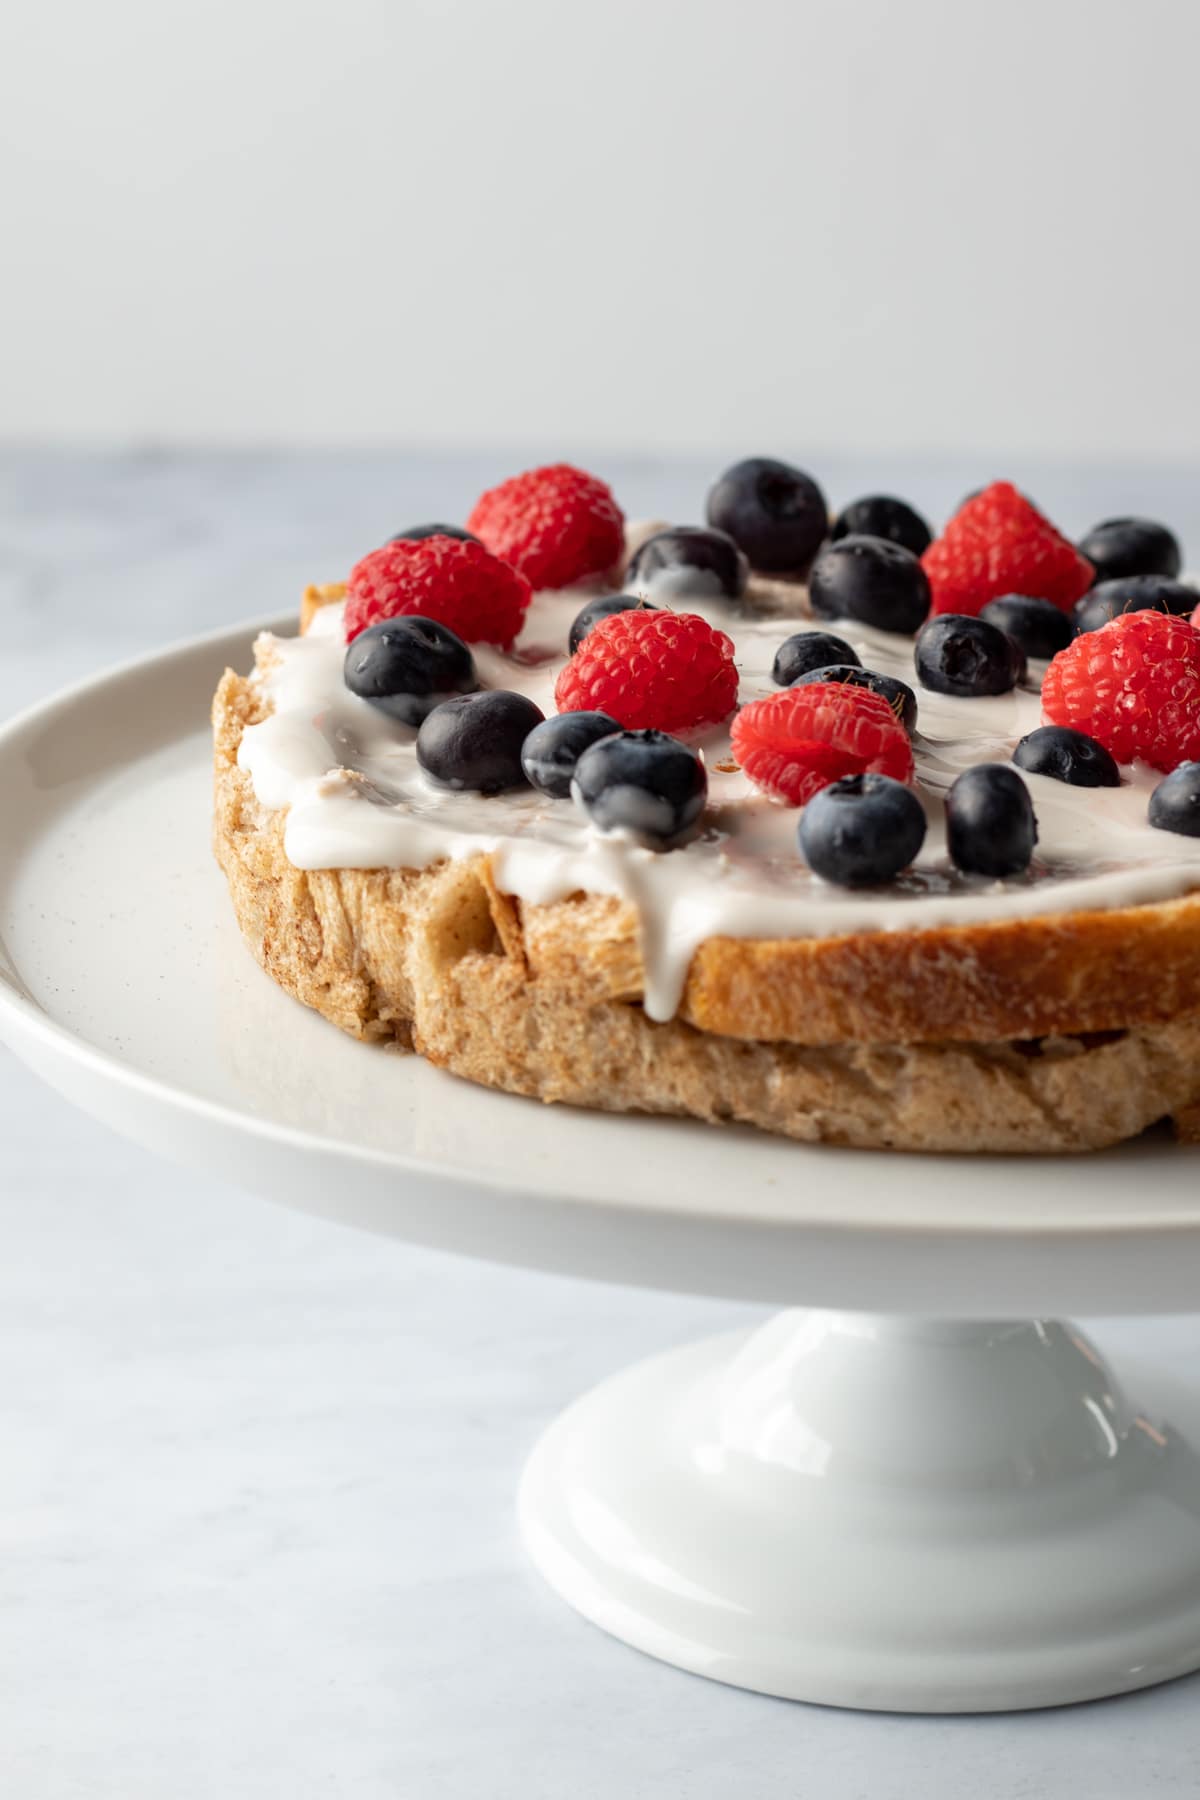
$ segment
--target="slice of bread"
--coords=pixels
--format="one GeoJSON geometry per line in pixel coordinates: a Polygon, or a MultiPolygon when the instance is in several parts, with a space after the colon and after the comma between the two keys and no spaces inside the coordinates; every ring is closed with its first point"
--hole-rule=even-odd
{"type": "MultiPolygon", "coordinates": [[[[300,871],[284,854],[285,814],[261,807],[237,756],[243,730],[265,716],[261,689],[231,670],[215,697],[215,845],[243,935],[277,984],[355,1037],[403,1044],[468,1080],[549,1101],[739,1121],[803,1140],[910,1150],[1057,1152],[1110,1146],[1172,1116],[1182,1137],[1200,1138],[1200,895],[1156,906],[931,931],[860,933],[836,939],[709,940],[694,957],[680,1014],[669,1023],[652,1023],[641,1006],[643,976],[636,915],[620,901],[581,894],[548,906],[527,906],[498,890],[486,855],[418,870],[300,871]]],[[[333,588],[308,590],[306,614],[342,595],[333,588]]]]}

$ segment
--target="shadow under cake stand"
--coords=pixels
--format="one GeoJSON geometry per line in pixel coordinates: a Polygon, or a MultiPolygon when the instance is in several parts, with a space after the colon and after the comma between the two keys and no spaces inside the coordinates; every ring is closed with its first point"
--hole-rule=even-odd
{"type": "Polygon", "coordinates": [[[898,1157],[805,1147],[738,1130],[548,1108],[471,1088],[419,1062],[356,1045],[285,998],[244,952],[209,848],[208,701],[222,667],[248,663],[254,628],[237,628],[142,660],[54,699],[0,730],[0,1037],[73,1103],[149,1148],[288,1204],[371,1230],[488,1258],[596,1278],[789,1306],[759,1328],[679,1348],[610,1378],[549,1426],[527,1465],[518,1502],[525,1544],[545,1577],[576,1609],[617,1637],[687,1670],[768,1693],[847,1706],[945,1712],[1049,1705],[1131,1690],[1200,1666],[1200,1396],[1159,1369],[1129,1396],[1083,1333],[1054,1314],[1191,1310],[1200,1284],[1200,1154],[1152,1137],[1108,1154],[1064,1159],[898,1157]]]}

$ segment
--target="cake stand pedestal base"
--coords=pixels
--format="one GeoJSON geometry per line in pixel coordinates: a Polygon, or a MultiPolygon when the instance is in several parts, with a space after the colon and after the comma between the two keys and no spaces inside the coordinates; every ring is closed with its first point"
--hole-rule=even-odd
{"type": "Polygon", "coordinates": [[[1183,1433],[1128,1402],[1101,1357],[1074,1326],[1052,1322],[949,1323],[818,1311],[786,1311],[760,1329],[677,1349],[615,1376],[575,1403],[543,1435],[524,1473],[519,1505],[524,1540],[541,1573],[573,1607],[617,1637],[682,1669],[778,1696],[857,1708],[931,1712],[1003,1710],[1081,1701],[1149,1685],[1200,1666],[1200,1462],[1183,1433]]]}

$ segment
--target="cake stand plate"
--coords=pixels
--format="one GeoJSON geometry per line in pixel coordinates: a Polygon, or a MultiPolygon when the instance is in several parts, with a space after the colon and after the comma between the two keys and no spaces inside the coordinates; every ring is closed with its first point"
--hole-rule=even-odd
{"type": "Polygon", "coordinates": [[[678,1121],[594,1115],[476,1090],[419,1062],[351,1042],[277,991],[243,949],[209,847],[208,702],[222,667],[247,665],[255,628],[199,639],[77,687],[0,730],[0,1037],[72,1101],[146,1146],[286,1203],[358,1226],[478,1256],[647,1286],[840,1311],[789,1311],[749,1336],[686,1348],[613,1378],[552,1424],[530,1461],[521,1492],[522,1531],[538,1566],[573,1605],[617,1636],[692,1670],[769,1692],[848,1705],[946,1711],[1050,1704],[1133,1688],[1200,1665],[1200,1407],[1153,1372],[1130,1400],[1083,1335],[1044,1316],[1070,1310],[1138,1313],[1190,1309],[1200,1281],[1200,1155],[1153,1136],[1105,1155],[1060,1159],[900,1157],[811,1147],[678,1121]]]}

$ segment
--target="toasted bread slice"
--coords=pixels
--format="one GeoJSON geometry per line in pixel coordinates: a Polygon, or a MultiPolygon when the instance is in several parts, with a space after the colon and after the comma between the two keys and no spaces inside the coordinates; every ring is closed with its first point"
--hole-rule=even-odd
{"type": "Polygon", "coordinates": [[[418,870],[300,871],[285,856],[284,813],[262,807],[237,759],[243,730],[265,715],[261,689],[228,671],[214,701],[216,849],[247,944],[278,985],[355,1037],[401,1043],[471,1081],[548,1101],[740,1121],[803,1140],[910,1150],[1047,1152],[1093,1149],[1120,1141],[1171,1115],[1190,1139],[1200,1134],[1200,898],[1158,906],[926,932],[861,934],[834,940],[709,941],[694,959],[680,1016],[666,1024],[645,1016],[636,914],[618,901],[582,894],[548,906],[527,906],[498,890],[486,855],[418,870]]]}

